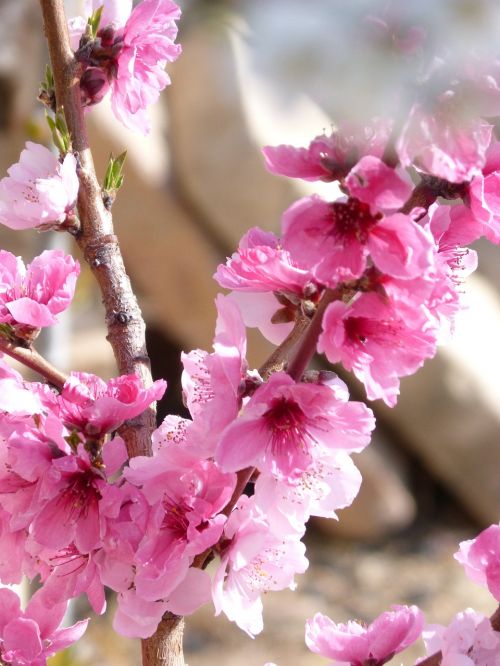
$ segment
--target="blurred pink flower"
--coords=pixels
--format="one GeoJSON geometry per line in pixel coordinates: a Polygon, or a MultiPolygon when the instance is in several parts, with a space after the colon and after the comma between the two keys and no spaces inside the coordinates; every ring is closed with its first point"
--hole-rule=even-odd
{"type": "Polygon", "coordinates": [[[388,661],[396,654],[405,649],[420,637],[425,620],[423,614],[416,606],[409,607],[393,605],[391,611],[385,611],[368,626],[350,620],[347,624],[338,624],[319,612],[306,623],[306,643],[311,651],[334,660],[331,665],[340,664],[380,666],[388,661]]]}
{"type": "Polygon", "coordinates": [[[5,588],[0,588],[0,657],[3,662],[17,666],[46,666],[46,660],[57,652],[63,650],[78,640],[84,634],[89,620],[81,621],[68,628],[58,628],[66,611],[66,603],[56,605],[49,609],[44,606],[41,592],[36,593],[26,607],[25,613],[21,611],[19,598],[12,590],[5,588]]]}

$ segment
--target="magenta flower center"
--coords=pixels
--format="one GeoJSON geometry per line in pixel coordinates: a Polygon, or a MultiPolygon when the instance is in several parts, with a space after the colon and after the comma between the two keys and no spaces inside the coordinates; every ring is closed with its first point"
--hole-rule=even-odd
{"type": "Polygon", "coordinates": [[[302,442],[306,431],[306,418],[304,413],[300,407],[296,402],[282,398],[272,400],[271,407],[263,416],[266,423],[267,427],[271,432],[271,446],[273,454],[285,454],[293,447],[302,442]]]}
{"type": "Polygon", "coordinates": [[[349,317],[344,322],[345,333],[348,341],[352,344],[359,345],[364,345],[370,342],[387,346],[401,346],[401,340],[400,336],[402,327],[398,321],[384,320],[374,320],[364,317],[349,317]]]}
{"type": "Polygon", "coordinates": [[[94,474],[90,470],[82,473],[75,473],[72,477],[67,486],[60,495],[58,502],[66,517],[65,523],[73,523],[87,516],[89,511],[93,508],[101,497],[100,493],[94,484],[95,478],[94,474]]]}
{"type": "Polygon", "coordinates": [[[331,204],[333,229],[331,233],[341,242],[349,242],[356,241],[363,244],[367,242],[371,230],[377,223],[381,216],[380,214],[372,215],[369,205],[354,198],[350,198],[345,202],[335,202],[331,204]]]}
{"type": "Polygon", "coordinates": [[[162,524],[162,529],[168,530],[175,539],[187,541],[187,532],[189,525],[189,521],[186,515],[193,509],[184,501],[175,503],[165,498],[162,503],[165,513],[162,524]]]}

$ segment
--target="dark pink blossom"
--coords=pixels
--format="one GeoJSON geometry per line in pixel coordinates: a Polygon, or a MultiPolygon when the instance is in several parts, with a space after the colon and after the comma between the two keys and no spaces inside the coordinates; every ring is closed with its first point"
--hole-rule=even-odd
{"type": "MultiPolygon", "coordinates": [[[[408,216],[397,212],[385,217],[368,203],[356,198],[328,202],[314,195],[298,201],[285,212],[283,218],[283,244],[300,267],[309,268],[320,283],[334,287],[340,282],[353,280],[360,277],[366,268],[369,255],[379,270],[395,277],[410,279],[421,274],[433,265],[433,243],[428,234],[408,216]]],[[[379,183],[373,193],[373,201],[397,201],[405,198],[407,190],[406,186],[394,188],[391,176],[387,192],[380,191],[379,183]]],[[[362,189],[364,198],[371,202],[372,196],[369,189],[356,184],[356,191],[362,189]]]]}
{"type": "Polygon", "coordinates": [[[226,518],[219,514],[230,499],[235,486],[235,477],[231,474],[223,474],[212,461],[198,459],[180,447],[168,447],[160,450],[155,457],[136,457],[130,460],[130,466],[125,472],[126,479],[138,486],[151,506],[150,514],[145,533],[138,547],[135,560],[136,570],[135,585],[139,597],[152,601],[166,598],[183,580],[194,557],[216,543],[220,538],[226,518]]]}
{"type": "Polygon", "coordinates": [[[332,131],[330,135],[323,134],[315,137],[307,148],[298,148],[288,145],[268,146],[263,149],[267,168],[270,172],[280,175],[312,181],[322,180],[327,182],[344,178],[363,155],[381,156],[383,152],[390,133],[390,124],[380,119],[374,119],[370,125],[363,128],[356,128],[350,127],[346,124],[337,131],[332,131]]]}
{"type": "Polygon", "coordinates": [[[413,373],[422,366],[425,360],[434,356],[436,349],[436,332],[422,328],[412,329],[401,317],[396,309],[375,293],[366,293],[360,295],[349,305],[341,301],[335,301],[328,306],[322,322],[323,330],[318,342],[318,351],[324,352],[331,363],[342,362],[345,368],[353,371],[357,378],[363,382],[369,399],[382,398],[390,407],[395,405],[399,391],[399,378],[413,373]]]}
{"type": "Polygon", "coordinates": [[[492,143],[486,154],[486,161],[482,171],[471,180],[465,190],[465,197],[468,202],[475,221],[473,228],[480,227],[481,233],[476,236],[484,234],[491,242],[500,243],[500,141],[492,143]]]}
{"type": "Polygon", "coordinates": [[[76,158],[71,154],[67,154],[62,163],[46,147],[28,141],[21,154],[19,163],[11,166],[6,177],[0,181],[0,223],[16,230],[62,224],[72,212],[75,206],[79,185],[76,169],[76,158]]]}
{"type": "Polygon", "coordinates": [[[272,374],[267,382],[257,389],[246,405],[240,417],[228,426],[221,437],[215,456],[217,462],[224,471],[236,471],[251,466],[255,466],[284,480],[292,482],[314,464],[316,458],[336,449],[358,451],[368,444],[374,424],[372,413],[363,404],[341,400],[330,387],[306,383],[297,383],[287,374],[281,372],[272,374]]]}
{"type": "Polygon", "coordinates": [[[495,524],[482,531],[475,539],[460,543],[460,550],[455,554],[455,558],[464,566],[466,574],[475,582],[487,587],[496,600],[500,602],[500,525],[495,524]]]}
{"type": "Polygon", "coordinates": [[[80,269],[79,264],[70,256],[59,250],[47,250],[33,260],[26,269],[21,259],[6,251],[0,250],[0,321],[11,325],[22,324],[36,329],[57,323],[56,315],[67,309],[73,299],[76,282],[80,269]]]}
{"type": "Polygon", "coordinates": [[[346,624],[337,624],[328,617],[318,613],[306,623],[306,643],[310,650],[332,660],[331,666],[349,664],[353,666],[380,666],[413,643],[420,637],[424,623],[423,613],[415,606],[395,606],[391,610],[383,613],[367,626],[351,620],[346,624]]]}

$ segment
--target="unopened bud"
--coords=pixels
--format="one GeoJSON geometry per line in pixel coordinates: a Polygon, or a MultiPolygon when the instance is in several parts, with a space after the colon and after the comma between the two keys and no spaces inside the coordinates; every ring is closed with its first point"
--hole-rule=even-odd
{"type": "Polygon", "coordinates": [[[99,67],[88,67],[82,75],[80,82],[81,98],[82,106],[90,106],[99,103],[105,96],[109,89],[109,85],[106,74],[99,67]]]}

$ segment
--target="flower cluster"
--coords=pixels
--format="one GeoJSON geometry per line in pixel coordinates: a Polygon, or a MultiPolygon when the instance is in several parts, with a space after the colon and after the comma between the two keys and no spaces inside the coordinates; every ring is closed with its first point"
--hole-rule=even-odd
{"type": "Polygon", "coordinates": [[[119,121],[126,127],[144,133],[149,132],[149,121],[146,109],[158,100],[160,92],[171,82],[164,68],[166,63],[175,60],[181,52],[181,47],[174,43],[177,32],[175,21],[180,18],[180,10],[172,0],[144,0],[133,9],[131,0],[104,3],[93,0],[86,0],[86,17],[80,17],[70,20],[70,30],[77,59],[83,67],[80,83],[83,105],[88,106],[99,103],[110,90],[112,110],[119,121]],[[102,6],[104,10],[101,15],[96,35],[89,35],[86,29],[86,18],[102,6]]]}
{"type": "MultiPolygon", "coordinates": [[[[440,75],[433,112],[416,101],[403,121],[373,119],[365,128],[344,123],[330,133],[315,137],[307,147],[280,146],[263,150],[268,170],[283,176],[334,183],[330,200],[314,195],[298,200],[283,213],[280,237],[256,227],[243,236],[237,252],[217,269],[216,280],[232,294],[216,297],[217,320],[212,352],[197,349],[183,355],[182,389],[190,418],[169,415],[152,434],[151,455],[129,458],[119,427],[148,410],[167,388],[162,379],[145,388],[136,374],[105,381],[89,373],[73,372],[59,389],[26,380],[0,360],[0,580],[4,585],[37,578],[42,586],[23,612],[13,592],[0,588],[0,662],[44,666],[47,657],[80,637],[87,623],[58,629],[67,601],[84,593],[96,613],[105,612],[105,586],[115,592],[119,603],[113,627],[124,636],[152,637],[166,612],[185,616],[208,602],[252,637],[262,630],[262,593],[295,587],[295,577],[309,566],[302,540],[310,516],[337,518],[337,511],[353,503],[362,479],[351,457],[368,446],[375,423],[371,409],[351,399],[346,385],[330,370],[305,370],[315,351],[352,372],[364,383],[368,398],[396,404],[400,378],[415,372],[451,334],[455,315],[462,307],[462,281],[476,266],[476,254],[467,246],[481,236],[500,242],[500,146],[486,118],[500,111],[496,70],[478,63],[461,78],[440,75]],[[278,348],[258,371],[248,368],[246,326],[257,326],[278,348]],[[466,116],[455,111],[465,89],[474,92],[478,101],[466,116]]],[[[86,17],[70,22],[84,107],[96,103],[111,89],[113,111],[126,126],[147,131],[146,110],[169,81],[163,66],[181,50],[174,42],[179,9],[169,0],[111,1],[86,0],[86,17]]],[[[498,664],[499,634],[488,620],[471,610],[458,615],[449,627],[424,626],[423,614],[415,607],[395,606],[366,627],[357,621],[339,625],[320,613],[308,622],[305,639],[311,650],[344,665],[381,666],[423,634],[430,652],[440,650],[446,665],[498,664]]],[[[45,251],[26,268],[19,257],[0,251],[0,335],[11,345],[29,346],[41,327],[53,324],[72,299],[79,266],[60,251],[45,251]]],[[[78,191],[77,159],[69,152],[60,161],[46,149],[29,143],[0,185],[0,222],[15,228],[62,228],[73,214],[78,191]]],[[[471,577],[500,600],[500,527],[496,524],[462,547],[457,557],[471,577]]],[[[379,31],[399,35],[396,49],[410,57],[426,37],[421,30],[402,33],[379,22],[379,31]]]]}

